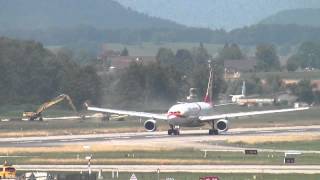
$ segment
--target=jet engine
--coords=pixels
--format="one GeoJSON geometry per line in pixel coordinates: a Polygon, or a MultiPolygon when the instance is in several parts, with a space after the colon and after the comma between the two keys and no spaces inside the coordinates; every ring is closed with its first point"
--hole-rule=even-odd
{"type": "Polygon", "coordinates": [[[229,128],[229,123],[227,119],[221,119],[217,121],[214,126],[215,128],[216,129],[220,132],[224,132],[228,130],[229,128]]]}
{"type": "Polygon", "coordinates": [[[149,132],[151,132],[156,131],[157,127],[156,125],[156,121],[154,119],[150,119],[144,122],[144,128],[149,132]]]}

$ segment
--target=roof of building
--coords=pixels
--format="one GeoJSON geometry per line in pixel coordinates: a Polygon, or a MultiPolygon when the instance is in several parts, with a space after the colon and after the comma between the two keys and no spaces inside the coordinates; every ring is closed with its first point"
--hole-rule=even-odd
{"type": "Polygon", "coordinates": [[[237,60],[225,60],[224,63],[224,67],[228,70],[243,71],[247,71],[254,70],[255,67],[257,63],[256,59],[239,59],[237,60]]]}
{"type": "Polygon", "coordinates": [[[157,61],[155,60],[157,59],[153,56],[116,56],[112,57],[108,57],[107,60],[110,61],[110,65],[115,68],[119,69],[123,69],[128,67],[129,66],[131,62],[136,61],[143,63],[141,64],[146,64],[157,61]]]}

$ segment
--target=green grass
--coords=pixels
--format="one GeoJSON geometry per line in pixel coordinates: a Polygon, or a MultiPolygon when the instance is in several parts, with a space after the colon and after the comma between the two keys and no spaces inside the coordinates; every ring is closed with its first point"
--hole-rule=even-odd
{"type": "Polygon", "coordinates": [[[315,140],[317,141],[307,141],[289,142],[274,142],[260,143],[251,145],[239,142],[231,145],[237,145],[243,147],[257,148],[274,149],[294,150],[307,150],[320,151],[320,140],[315,140]]]}
{"type": "MultiPolygon", "coordinates": [[[[159,48],[163,47],[172,49],[174,52],[179,49],[187,49],[191,50],[195,47],[199,47],[199,43],[149,43],[143,43],[139,45],[138,44],[132,45],[127,45],[115,43],[108,43],[108,48],[120,51],[125,47],[128,49],[130,55],[135,56],[156,56],[157,53],[159,48]]],[[[217,53],[223,46],[224,45],[212,44],[204,44],[205,48],[207,49],[208,53],[213,55],[217,53]]]]}
{"type": "MultiPolygon", "coordinates": [[[[22,105],[11,105],[1,106],[0,109],[0,118],[13,118],[13,117],[17,118],[21,118],[24,111],[35,112],[40,105],[24,104],[20,104],[22,105]]],[[[58,116],[65,116],[76,115],[77,113],[73,111],[68,107],[65,107],[57,105],[50,108],[43,112],[43,116],[47,116],[51,117],[58,116]]]]}
{"type": "MultiPolygon", "coordinates": [[[[204,159],[204,152],[190,149],[183,149],[185,150],[165,151],[116,151],[84,152],[50,152],[42,153],[36,152],[30,153],[26,152],[22,153],[9,154],[9,157],[0,157],[0,162],[4,162],[6,160],[13,164],[80,164],[85,163],[84,159],[89,154],[93,155],[92,164],[105,164],[103,162],[107,162],[107,164],[133,164],[144,165],[148,164],[152,165],[169,164],[193,164],[191,165],[199,164],[204,165],[227,164],[245,164],[252,165],[250,164],[269,165],[279,165],[283,164],[284,153],[271,153],[259,152],[258,155],[246,155],[241,152],[207,152],[207,157],[204,159]],[[10,157],[11,156],[28,156],[26,157],[10,157]],[[59,162],[56,160],[64,160],[63,162],[59,162]],[[52,160],[47,162],[43,160],[52,160]],[[167,161],[161,161],[165,159],[167,161]]],[[[296,164],[303,165],[319,165],[320,161],[320,156],[317,154],[303,154],[298,156],[296,164]]],[[[0,154],[2,156],[6,156],[6,154],[0,154]]]]}
{"type": "MultiPolygon", "coordinates": [[[[104,122],[97,118],[95,119],[86,119],[85,121],[77,120],[56,120],[41,122],[36,121],[34,122],[17,121],[5,122],[0,122],[0,133],[13,132],[20,132],[22,133],[28,131],[45,131],[52,134],[59,134],[69,132],[75,134],[82,134],[93,133],[93,129],[96,133],[107,131],[114,131],[118,128],[122,128],[130,132],[144,131],[143,124],[144,121],[140,122],[138,118],[133,117],[129,117],[124,121],[110,121],[104,122]]],[[[287,126],[304,125],[313,125],[320,124],[319,113],[317,109],[313,109],[305,111],[284,113],[246,117],[235,119],[230,119],[230,128],[237,128],[242,127],[246,128],[253,127],[287,126]]],[[[263,108],[255,107],[252,108],[235,106],[224,106],[216,109],[209,114],[231,112],[248,111],[263,110],[270,107],[261,107],[263,108]]],[[[57,107],[44,112],[44,117],[51,117],[75,115],[75,113],[71,111],[58,109],[57,107]]],[[[2,107],[2,112],[7,110],[9,114],[14,112],[21,117],[22,109],[10,107],[2,107]]],[[[162,121],[157,122],[160,131],[164,131],[168,129],[167,123],[162,121]]],[[[200,129],[198,128],[187,128],[181,127],[184,129],[200,129]]],[[[210,126],[202,127],[204,130],[210,126]]],[[[14,118],[18,116],[10,116],[14,118]]],[[[5,116],[1,117],[5,119],[5,116]]]]}

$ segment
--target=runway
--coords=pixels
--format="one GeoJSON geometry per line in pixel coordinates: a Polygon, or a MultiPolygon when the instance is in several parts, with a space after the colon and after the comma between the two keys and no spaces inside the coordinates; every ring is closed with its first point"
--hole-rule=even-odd
{"type": "MultiPolygon", "coordinates": [[[[261,173],[284,174],[292,173],[301,174],[320,174],[320,165],[296,165],[292,166],[276,165],[91,165],[92,170],[97,172],[101,170],[105,172],[108,171],[131,172],[156,172],[158,168],[162,172],[183,172],[222,173],[261,173]]],[[[20,171],[67,171],[69,172],[74,171],[78,172],[83,171],[88,171],[88,165],[14,165],[20,171]]]]}
{"type": "Polygon", "coordinates": [[[106,143],[123,142],[121,143],[129,142],[131,143],[136,141],[151,142],[183,141],[193,142],[212,141],[222,141],[226,139],[235,136],[247,136],[262,135],[293,134],[291,135],[301,134],[309,132],[313,132],[316,133],[320,132],[320,126],[297,126],[293,127],[281,127],[259,128],[250,128],[232,129],[227,132],[223,133],[219,135],[208,135],[208,130],[191,130],[181,131],[181,135],[177,136],[173,136],[167,135],[167,132],[148,132],[126,133],[99,134],[83,135],[50,136],[34,137],[5,138],[0,138],[0,147],[30,147],[53,146],[59,146],[75,144],[83,144],[106,143]]]}

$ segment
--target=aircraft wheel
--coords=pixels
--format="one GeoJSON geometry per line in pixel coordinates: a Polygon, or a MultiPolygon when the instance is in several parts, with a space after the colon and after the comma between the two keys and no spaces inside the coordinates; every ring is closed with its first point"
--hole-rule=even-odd
{"type": "Polygon", "coordinates": [[[218,135],[219,134],[218,130],[214,129],[213,132],[214,135],[218,135]]]}
{"type": "Polygon", "coordinates": [[[209,129],[209,135],[213,135],[213,129],[209,129]]]}
{"type": "Polygon", "coordinates": [[[174,135],[180,135],[180,133],[179,129],[174,129],[173,132],[174,135]]]}

